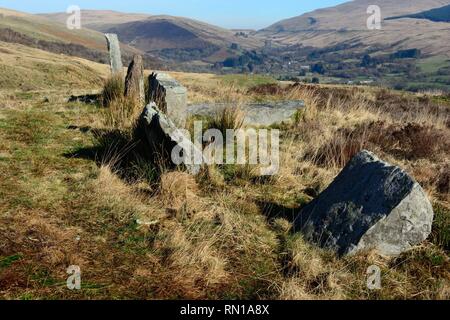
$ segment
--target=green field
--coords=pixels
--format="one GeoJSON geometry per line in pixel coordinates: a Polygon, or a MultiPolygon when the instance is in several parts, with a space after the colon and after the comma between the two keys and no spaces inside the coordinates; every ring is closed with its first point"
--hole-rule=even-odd
{"type": "Polygon", "coordinates": [[[241,87],[248,87],[246,88],[252,87],[258,85],[275,83],[277,82],[273,77],[264,75],[256,75],[236,74],[228,75],[218,77],[222,82],[227,85],[233,85],[241,87]]]}
{"type": "Polygon", "coordinates": [[[433,57],[422,59],[418,62],[417,66],[420,67],[421,71],[424,73],[429,74],[433,74],[439,71],[439,69],[446,67],[450,67],[450,60],[448,57],[444,56],[436,56],[434,57],[433,57]]]}

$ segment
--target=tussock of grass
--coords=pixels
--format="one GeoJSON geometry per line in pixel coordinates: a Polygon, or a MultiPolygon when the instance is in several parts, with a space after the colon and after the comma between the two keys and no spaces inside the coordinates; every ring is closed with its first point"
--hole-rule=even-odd
{"type": "Polygon", "coordinates": [[[135,123],[144,106],[141,105],[138,98],[132,96],[126,97],[124,93],[125,87],[123,75],[120,73],[112,76],[106,80],[102,93],[102,103],[105,108],[105,125],[111,128],[124,129],[128,129],[136,124],[135,123]]]}
{"type": "Polygon", "coordinates": [[[237,105],[236,107],[232,108],[225,108],[214,115],[210,122],[208,123],[208,127],[212,129],[217,129],[222,133],[225,138],[226,136],[226,130],[229,129],[237,130],[243,127],[244,115],[237,105]]]}
{"type": "Polygon", "coordinates": [[[112,128],[127,129],[134,127],[139,116],[142,112],[143,106],[133,98],[127,98],[122,96],[115,100],[110,103],[108,107],[105,111],[105,125],[112,128]]]}
{"type": "Polygon", "coordinates": [[[118,73],[117,74],[110,76],[105,82],[102,93],[102,103],[104,107],[108,107],[114,102],[120,98],[124,96],[125,87],[123,74],[118,73]]]}
{"type": "Polygon", "coordinates": [[[99,205],[103,207],[106,206],[113,212],[115,218],[122,222],[126,222],[134,219],[138,219],[141,215],[145,213],[148,208],[144,205],[142,203],[139,198],[128,185],[121,181],[119,177],[113,173],[109,167],[103,165],[100,169],[97,179],[93,182],[92,189],[95,194],[95,198],[99,201],[99,205]]]}

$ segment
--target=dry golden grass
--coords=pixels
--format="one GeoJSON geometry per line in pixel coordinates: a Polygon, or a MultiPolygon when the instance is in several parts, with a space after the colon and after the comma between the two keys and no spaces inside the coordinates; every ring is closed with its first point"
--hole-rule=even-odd
{"type": "Polygon", "coordinates": [[[106,80],[103,89],[101,98],[101,102],[104,107],[107,108],[111,106],[111,104],[115,102],[124,96],[125,88],[124,75],[120,73],[111,76],[106,80]]]}
{"type": "MultiPolygon", "coordinates": [[[[251,183],[236,186],[249,197],[270,199],[276,203],[291,204],[289,196],[293,190],[316,195],[326,187],[351,157],[363,148],[368,148],[378,153],[381,157],[406,169],[424,186],[434,202],[441,203],[444,198],[446,210],[444,214],[448,216],[448,178],[443,172],[448,166],[449,145],[448,107],[420,100],[412,95],[405,96],[377,89],[345,89],[330,87],[296,86],[272,91],[272,99],[304,99],[307,106],[306,110],[298,115],[296,123],[283,128],[285,136],[283,141],[280,172],[265,191],[251,183]],[[410,113],[404,106],[394,104],[399,101],[411,107],[410,113]]],[[[418,260],[410,266],[406,262],[398,271],[394,261],[382,259],[373,254],[340,260],[305,243],[300,239],[296,239],[287,250],[290,257],[288,263],[291,273],[276,285],[281,299],[333,299],[356,298],[407,298],[441,299],[448,296],[449,274],[445,272],[438,276],[429,275],[424,264],[430,263],[434,256],[443,263],[437,268],[442,271],[449,262],[448,255],[431,243],[414,253],[405,254],[409,259],[418,260]],[[394,270],[387,271],[385,286],[381,292],[373,293],[365,288],[365,269],[371,262],[388,269],[394,265],[394,270]],[[417,277],[407,277],[408,273],[417,273],[421,279],[428,276],[436,281],[436,289],[422,288],[417,277]]],[[[438,231],[443,234],[448,233],[448,226],[438,231]]],[[[237,189],[234,194],[241,194],[237,189]]]]}
{"type": "Polygon", "coordinates": [[[119,129],[123,130],[127,130],[134,127],[139,116],[141,114],[144,107],[139,100],[139,98],[134,96],[125,96],[125,86],[123,74],[119,73],[110,77],[106,80],[102,91],[101,102],[105,109],[104,116],[105,124],[107,127],[119,129]]]}
{"type": "Polygon", "coordinates": [[[99,175],[93,182],[92,187],[93,195],[98,203],[99,206],[109,206],[114,209],[114,214],[113,218],[121,222],[126,222],[134,219],[138,219],[146,214],[149,210],[154,209],[145,204],[142,198],[137,195],[130,186],[121,181],[119,177],[111,171],[110,167],[106,166],[102,166],[99,171],[99,175]]]}
{"type": "MultiPolygon", "coordinates": [[[[66,93],[43,92],[32,95],[1,91],[0,125],[0,233],[5,240],[0,245],[0,296],[8,299],[73,298],[104,299],[112,298],[145,299],[207,299],[211,298],[270,299],[449,299],[448,219],[450,206],[448,195],[448,106],[435,103],[430,95],[403,94],[375,88],[362,88],[281,84],[269,90],[229,84],[219,76],[172,73],[182,84],[188,87],[191,102],[218,101],[241,102],[261,100],[304,99],[308,108],[298,114],[294,123],[282,126],[280,172],[269,179],[259,176],[252,166],[213,166],[206,168],[195,178],[179,170],[161,167],[150,177],[157,165],[141,159],[129,166],[117,163],[134,160],[132,134],[133,124],[142,108],[122,100],[122,93],[109,104],[109,109],[64,102],[66,93]],[[394,259],[389,259],[370,253],[341,258],[307,243],[299,235],[290,233],[292,217],[308,202],[327,187],[348,159],[362,147],[371,149],[383,158],[404,168],[424,186],[436,209],[437,216],[432,237],[421,246],[394,259]],[[66,268],[72,264],[81,265],[85,287],[78,294],[65,289],[66,268]],[[382,268],[382,290],[373,292],[366,288],[366,270],[373,263],[382,268]],[[97,131],[117,134],[98,142],[97,131]],[[129,178],[131,167],[139,173],[129,178]],[[49,97],[50,102],[42,103],[44,95],[49,97]],[[128,147],[115,148],[114,143],[128,147]]],[[[239,113],[221,113],[210,125],[223,130],[242,126],[239,113]]]]}
{"type": "Polygon", "coordinates": [[[237,130],[242,128],[243,126],[245,115],[243,111],[242,112],[238,103],[236,106],[231,108],[229,107],[224,108],[216,113],[210,120],[207,124],[208,129],[217,129],[222,133],[225,138],[226,135],[226,130],[230,129],[237,130]]]}
{"type": "Polygon", "coordinates": [[[141,113],[142,113],[143,107],[136,99],[131,99],[123,96],[112,101],[104,112],[104,122],[106,126],[111,128],[126,129],[131,128],[135,125],[138,118],[141,113]]]}

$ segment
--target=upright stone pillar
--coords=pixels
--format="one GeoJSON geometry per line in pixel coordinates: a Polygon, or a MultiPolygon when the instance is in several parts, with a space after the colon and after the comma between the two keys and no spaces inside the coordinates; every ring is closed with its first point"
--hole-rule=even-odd
{"type": "Polygon", "coordinates": [[[109,53],[110,55],[110,63],[112,75],[113,74],[119,73],[123,71],[123,66],[121,56],[120,46],[117,34],[113,34],[107,33],[105,36],[107,40],[109,53]]]}
{"type": "Polygon", "coordinates": [[[134,55],[133,59],[128,68],[128,69],[125,81],[125,97],[135,97],[140,103],[143,107],[145,104],[145,97],[144,76],[144,72],[143,61],[142,56],[138,55],[134,55]]]}

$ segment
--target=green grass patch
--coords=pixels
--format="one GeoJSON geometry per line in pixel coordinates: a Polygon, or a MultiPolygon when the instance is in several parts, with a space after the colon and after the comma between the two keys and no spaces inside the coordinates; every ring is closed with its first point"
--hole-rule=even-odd
{"type": "Polygon", "coordinates": [[[450,61],[447,57],[443,56],[435,56],[429,58],[421,59],[417,64],[418,67],[420,67],[421,71],[428,74],[432,74],[436,73],[440,69],[445,67],[450,66],[450,61]]]}
{"type": "Polygon", "coordinates": [[[439,205],[435,205],[434,208],[435,216],[433,224],[433,229],[431,237],[431,242],[443,248],[448,252],[450,249],[450,211],[439,205]]]}
{"type": "Polygon", "coordinates": [[[13,263],[22,259],[22,255],[20,254],[16,254],[6,257],[0,258],[0,270],[5,269],[10,267],[13,263]]]}
{"type": "Polygon", "coordinates": [[[235,85],[235,86],[248,88],[259,85],[268,84],[273,84],[278,82],[272,77],[264,75],[251,75],[237,74],[228,75],[220,76],[219,78],[224,84],[229,85],[235,85]]]}
{"type": "Polygon", "coordinates": [[[436,96],[432,97],[433,102],[440,104],[444,104],[450,106],[450,95],[446,95],[448,96],[436,96]]]}

